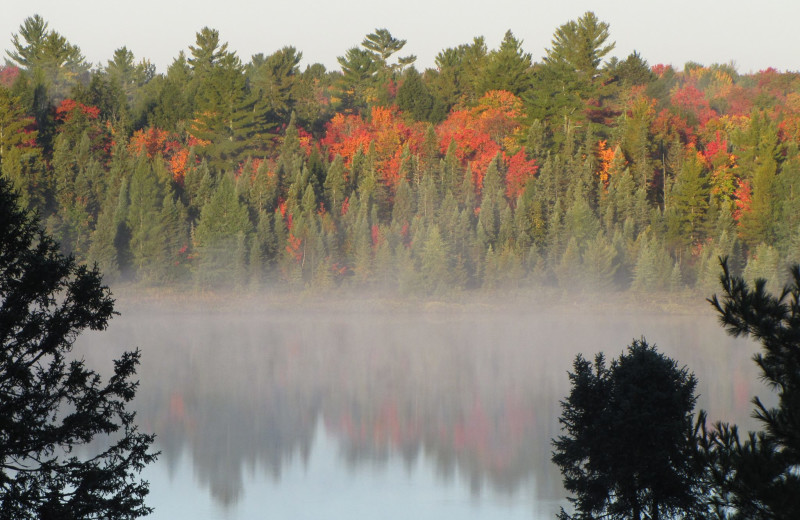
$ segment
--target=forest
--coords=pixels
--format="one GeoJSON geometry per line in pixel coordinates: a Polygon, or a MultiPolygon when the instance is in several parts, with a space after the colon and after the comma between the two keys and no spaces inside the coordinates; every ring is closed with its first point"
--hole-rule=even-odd
{"type": "Polygon", "coordinates": [[[732,64],[651,65],[638,53],[616,58],[609,25],[590,12],[555,29],[551,44],[538,62],[509,30],[497,46],[481,37],[438,53],[434,68],[416,70],[415,57],[402,55],[405,42],[381,27],[339,56],[340,71],[316,63],[301,69],[302,52],[290,46],[243,61],[216,30],[204,26],[164,73],[123,46],[104,64],[89,64],[79,49],[36,14],[24,20],[12,38],[0,74],[0,170],[63,249],[80,263],[98,265],[107,283],[213,290],[222,288],[308,290],[372,289],[407,295],[441,295],[472,291],[544,287],[568,291],[655,293],[696,291],[706,296],[718,288],[720,256],[747,279],[768,278],[773,291],[785,281],[786,267],[800,259],[800,74],[769,69],[741,75],[732,64]]]}

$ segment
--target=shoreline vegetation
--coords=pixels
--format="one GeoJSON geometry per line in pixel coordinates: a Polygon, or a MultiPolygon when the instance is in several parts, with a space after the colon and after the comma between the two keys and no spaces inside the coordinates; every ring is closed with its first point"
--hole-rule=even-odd
{"type": "Polygon", "coordinates": [[[538,62],[510,30],[495,49],[481,37],[438,53],[435,68],[416,70],[414,56],[403,56],[405,42],[381,27],[342,54],[338,71],[316,64],[300,69],[302,52],[291,46],[245,59],[229,47],[217,30],[204,26],[164,74],[123,46],[104,64],[88,64],[78,48],[37,15],[25,19],[11,39],[0,74],[0,174],[14,185],[25,208],[38,214],[48,233],[81,265],[97,265],[107,283],[140,288],[139,299],[192,289],[191,299],[208,298],[231,287],[280,293],[279,299],[345,298],[374,292],[378,300],[409,297],[442,302],[469,301],[498,294],[567,305],[595,294],[612,294],[626,305],[679,309],[700,293],[699,305],[718,288],[720,257],[728,258],[731,271],[750,281],[765,277],[773,294],[788,280],[786,267],[800,260],[800,73],[770,69],[741,75],[732,64],[649,64],[642,55],[615,56],[610,26],[589,12],[557,28],[538,62]]]}
{"type": "Polygon", "coordinates": [[[280,289],[244,290],[231,289],[201,290],[193,288],[156,288],[127,284],[110,287],[118,309],[122,314],[144,312],[154,309],[178,313],[209,312],[213,314],[237,313],[252,314],[271,312],[320,311],[337,313],[374,313],[397,312],[415,314],[479,313],[489,309],[527,313],[533,311],[552,313],[580,313],[590,311],[595,314],[656,314],[713,316],[713,310],[704,297],[688,289],[682,293],[667,292],[642,294],[623,292],[613,294],[585,293],[567,293],[555,288],[519,289],[495,293],[475,291],[436,296],[415,295],[405,296],[377,291],[347,290],[288,292],[280,289]]]}

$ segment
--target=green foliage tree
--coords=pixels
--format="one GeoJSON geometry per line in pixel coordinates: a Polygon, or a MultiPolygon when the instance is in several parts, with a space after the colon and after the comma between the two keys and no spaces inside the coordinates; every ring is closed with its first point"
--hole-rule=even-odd
{"type": "Polygon", "coordinates": [[[499,48],[489,53],[487,66],[483,78],[482,90],[486,91],[493,90],[504,90],[519,96],[525,95],[530,88],[532,77],[531,70],[532,64],[531,55],[522,51],[522,42],[515,37],[510,30],[505,33],[504,38],[499,48]]]}
{"type": "Polygon", "coordinates": [[[585,104],[588,99],[595,97],[600,86],[599,75],[599,67],[602,60],[614,47],[614,43],[606,43],[609,37],[609,27],[607,23],[599,21],[593,12],[587,12],[580,19],[571,21],[561,26],[555,31],[552,41],[552,47],[548,49],[543,63],[534,70],[534,87],[529,102],[536,118],[553,120],[555,128],[560,130],[558,140],[567,144],[571,142],[575,127],[583,121],[585,104]]]}
{"type": "Polygon", "coordinates": [[[69,91],[89,69],[89,65],[82,54],[80,48],[68,42],[66,38],[54,30],[48,30],[48,24],[40,15],[35,15],[26,19],[20,27],[19,32],[12,36],[12,45],[15,50],[7,51],[8,56],[35,79],[39,79],[55,100],[63,99],[68,95],[69,91]],[[36,73],[42,74],[37,78],[36,73]]]}
{"type": "Polygon", "coordinates": [[[555,31],[552,41],[552,47],[546,51],[545,63],[564,65],[579,75],[582,79],[591,80],[597,76],[601,60],[614,48],[615,43],[606,43],[610,36],[608,23],[600,21],[593,12],[586,12],[582,17],[562,25],[555,31]]]}
{"type": "Polygon", "coordinates": [[[247,88],[247,83],[242,63],[235,53],[227,51],[227,43],[220,44],[218,31],[204,27],[196,36],[196,46],[190,46],[192,57],[188,60],[193,72],[192,84],[195,90],[195,116],[191,130],[194,136],[212,143],[205,151],[209,158],[209,164],[220,170],[230,169],[233,165],[243,160],[246,152],[258,146],[271,124],[254,109],[256,101],[247,88]]]}
{"type": "Polygon", "coordinates": [[[266,57],[259,55],[254,56],[248,68],[248,76],[252,93],[256,100],[254,109],[264,120],[259,122],[266,129],[278,124],[287,124],[298,101],[300,76],[299,65],[303,55],[293,47],[287,46],[266,57]]]}
{"type": "Polygon", "coordinates": [[[571,514],[562,509],[557,518],[580,520],[598,518],[621,519],[695,518],[703,511],[702,493],[699,484],[700,471],[693,457],[696,440],[693,424],[696,378],[642,339],[634,341],[622,355],[608,366],[602,354],[597,354],[593,363],[578,355],[574,362],[569,396],[562,402],[561,422],[563,434],[554,439],[553,462],[561,468],[565,489],[573,494],[569,499],[575,510],[571,514]]]}
{"type": "Polygon", "coordinates": [[[130,239],[129,244],[136,276],[139,280],[149,283],[159,282],[159,274],[163,266],[165,246],[161,213],[164,194],[164,188],[150,162],[144,157],[139,157],[136,162],[135,168],[129,184],[129,206],[127,212],[127,227],[130,231],[130,239]]]}
{"type": "Polygon", "coordinates": [[[199,285],[212,286],[232,282],[237,260],[242,256],[237,253],[237,243],[240,232],[246,239],[252,228],[246,207],[241,202],[236,193],[232,175],[224,175],[221,180],[218,187],[210,199],[203,207],[194,235],[195,248],[198,255],[198,266],[195,275],[199,285]]]}
{"type": "Polygon", "coordinates": [[[719,314],[721,323],[732,337],[751,337],[761,344],[762,351],[753,356],[765,382],[777,393],[777,402],[773,407],[754,397],[755,409],[753,415],[763,426],[763,430],[740,439],[737,427],[720,422],[712,431],[704,432],[702,448],[708,459],[710,478],[715,487],[711,502],[720,518],[762,520],[795,518],[800,510],[800,476],[797,471],[800,460],[800,309],[800,267],[794,266],[791,270],[792,282],[776,295],[767,292],[765,278],[758,279],[752,284],[731,273],[727,260],[722,260],[722,296],[714,295],[709,301],[719,314]]]}
{"type": "Polygon", "coordinates": [[[341,68],[341,74],[336,83],[336,96],[338,100],[338,111],[349,113],[358,113],[366,110],[369,104],[375,98],[375,76],[378,71],[378,66],[374,60],[373,54],[356,46],[347,50],[345,55],[337,58],[341,68]]]}
{"type": "Polygon", "coordinates": [[[401,40],[393,37],[387,29],[383,28],[378,28],[374,32],[367,35],[361,44],[367,51],[371,53],[373,60],[376,64],[383,79],[393,79],[396,74],[402,72],[405,67],[410,65],[416,60],[416,56],[412,55],[405,57],[399,57],[396,63],[389,63],[390,57],[400,51],[406,45],[406,40],[401,40]]]}
{"type": "Polygon", "coordinates": [[[124,353],[114,364],[114,373],[105,384],[100,375],[70,355],[76,336],[85,329],[103,330],[114,313],[112,299],[97,270],[77,265],[74,259],[60,255],[57,245],[24,210],[17,207],[17,200],[7,180],[0,178],[0,293],[0,448],[0,517],[19,519],[62,519],[139,518],[152,512],[145,502],[149,484],[138,479],[138,473],[157,456],[150,449],[154,436],[138,432],[134,414],[125,408],[135,395],[137,382],[133,379],[140,356],[138,351],[124,353]],[[77,449],[86,450],[90,456],[78,455],[77,449]]]}
{"type": "Polygon", "coordinates": [[[413,66],[408,69],[404,75],[402,85],[398,88],[396,100],[398,108],[411,116],[414,120],[421,121],[427,121],[431,120],[432,113],[434,106],[434,98],[429,92],[418,71],[413,66]]]}
{"type": "Polygon", "coordinates": [[[18,96],[13,96],[10,90],[0,86],[0,166],[11,151],[11,149],[36,138],[36,132],[29,134],[25,131],[27,127],[31,126],[32,120],[27,118],[18,96]]]}

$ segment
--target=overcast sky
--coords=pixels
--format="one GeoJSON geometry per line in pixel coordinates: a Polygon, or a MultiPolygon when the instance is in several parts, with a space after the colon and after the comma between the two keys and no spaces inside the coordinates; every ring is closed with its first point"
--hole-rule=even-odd
{"type": "Polygon", "coordinates": [[[195,33],[205,26],[219,30],[221,37],[246,63],[254,53],[269,54],[288,44],[303,52],[303,64],[320,62],[330,69],[338,69],[337,58],[375,29],[385,27],[396,37],[409,41],[401,55],[416,54],[418,68],[431,67],[439,50],[472,41],[473,36],[483,35],[490,49],[498,46],[508,28],[523,42],[523,48],[540,62],[556,28],[590,10],[610,25],[611,37],[617,44],[612,54],[623,59],[635,49],[651,64],[668,63],[679,69],[689,60],[704,64],[733,62],[741,73],[758,71],[771,66],[783,71],[800,71],[800,2],[796,0],[730,0],[726,1],[686,0],[610,0],[590,2],[583,0],[391,0],[260,0],[196,0],[190,3],[165,0],[81,0],[73,2],[61,0],[4,1],[0,16],[0,48],[9,50],[11,38],[25,18],[37,13],[72,43],[79,46],[90,63],[104,65],[118,47],[126,46],[139,58],[148,58],[162,73],[175,57],[195,41],[195,33]]]}

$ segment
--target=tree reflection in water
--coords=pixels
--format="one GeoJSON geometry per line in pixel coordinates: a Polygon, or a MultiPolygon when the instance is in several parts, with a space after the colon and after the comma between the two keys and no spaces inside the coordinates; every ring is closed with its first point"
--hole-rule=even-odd
{"type": "Polygon", "coordinates": [[[182,454],[189,454],[197,481],[223,506],[239,501],[246,479],[265,474],[278,483],[287,464],[299,463],[308,468],[317,427],[339,445],[341,463],[349,472],[382,467],[398,459],[410,470],[423,458],[433,466],[440,481],[447,484],[459,476],[477,498],[487,491],[509,497],[521,492],[538,500],[559,500],[563,497],[558,470],[550,463],[550,439],[558,433],[559,400],[568,392],[567,371],[575,354],[604,351],[611,357],[641,334],[694,371],[700,381],[701,407],[710,410],[712,417],[748,423],[749,399],[759,389],[748,344],[728,338],[710,317],[609,314],[600,315],[558,314],[543,311],[487,313],[485,309],[450,312],[339,312],[305,311],[223,312],[151,312],[133,309],[116,318],[107,334],[82,338],[83,348],[117,342],[110,348],[84,348],[85,357],[112,356],[124,348],[142,347],[141,387],[137,396],[140,423],[156,432],[162,463],[172,475],[182,454]]]}

